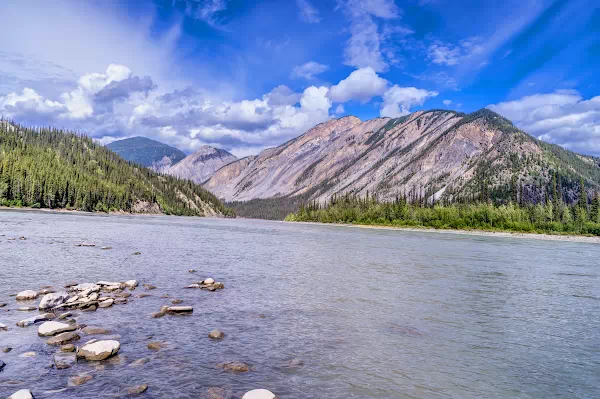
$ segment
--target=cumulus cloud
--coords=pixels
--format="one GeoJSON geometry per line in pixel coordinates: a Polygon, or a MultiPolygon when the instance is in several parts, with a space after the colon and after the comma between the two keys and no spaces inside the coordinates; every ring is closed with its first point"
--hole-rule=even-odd
{"type": "Polygon", "coordinates": [[[346,45],[344,56],[345,56],[345,64],[358,68],[370,67],[379,73],[388,70],[388,64],[385,59],[382,49],[382,43],[385,38],[381,32],[375,18],[384,20],[393,19],[399,17],[400,11],[393,0],[339,0],[338,7],[342,9],[350,21],[349,31],[351,36],[346,45]]]}
{"type": "Polygon", "coordinates": [[[297,66],[293,69],[292,74],[291,73],[292,78],[300,78],[308,80],[312,80],[318,75],[324,72],[330,68],[326,65],[317,62],[311,61],[304,64],[297,66]]]}
{"type": "Polygon", "coordinates": [[[552,93],[538,94],[523,97],[517,100],[490,105],[487,107],[511,120],[524,131],[535,136],[540,139],[561,145],[575,151],[588,154],[600,155],[600,95],[586,100],[576,90],[561,90],[552,93]]]}
{"type": "Polygon", "coordinates": [[[447,99],[445,100],[443,100],[443,104],[446,106],[450,106],[452,103],[452,101],[447,99]]]}
{"type": "Polygon", "coordinates": [[[413,87],[401,87],[396,84],[384,93],[383,98],[384,101],[380,113],[381,117],[398,117],[406,115],[410,113],[410,108],[417,105],[422,105],[427,98],[438,96],[437,92],[420,89],[413,87]]]}
{"type": "Polygon", "coordinates": [[[342,103],[352,100],[357,100],[365,103],[371,100],[373,97],[383,95],[389,83],[386,79],[380,78],[373,68],[369,67],[354,70],[346,79],[341,80],[337,85],[332,86],[329,93],[329,97],[335,102],[342,103]]]}
{"type": "Polygon", "coordinates": [[[307,0],[297,0],[296,2],[300,12],[300,19],[305,22],[310,23],[319,23],[321,20],[318,10],[307,0]]]}

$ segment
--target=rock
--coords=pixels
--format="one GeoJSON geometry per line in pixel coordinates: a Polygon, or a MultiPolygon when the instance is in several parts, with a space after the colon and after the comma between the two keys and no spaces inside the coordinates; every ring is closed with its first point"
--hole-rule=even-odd
{"type": "Polygon", "coordinates": [[[110,298],[109,299],[99,302],[98,308],[106,308],[111,307],[114,303],[115,302],[114,299],[110,298]]]}
{"type": "Polygon", "coordinates": [[[90,375],[84,375],[80,376],[74,376],[69,378],[68,381],[68,386],[79,386],[84,384],[92,380],[94,376],[90,375]]]}
{"type": "Polygon", "coordinates": [[[77,354],[78,357],[82,357],[90,361],[98,361],[103,360],[115,355],[119,352],[120,348],[120,342],[113,340],[101,340],[99,341],[92,341],[84,345],[78,349],[77,354]]]}
{"type": "Polygon", "coordinates": [[[93,292],[97,292],[100,291],[101,287],[100,285],[92,283],[83,283],[72,287],[73,290],[81,292],[82,295],[86,296],[93,292]]]}
{"type": "Polygon", "coordinates": [[[19,357],[23,358],[27,358],[34,357],[37,355],[36,352],[30,351],[31,352],[26,352],[19,355],[19,357]]]}
{"type": "Polygon", "coordinates": [[[110,246],[104,246],[99,249],[105,250],[109,250],[113,248],[110,246]]]}
{"type": "Polygon", "coordinates": [[[119,298],[115,298],[114,301],[115,304],[126,304],[128,301],[128,299],[126,298],[117,297],[119,298]]]}
{"type": "Polygon", "coordinates": [[[80,309],[85,312],[96,311],[99,303],[97,301],[95,302],[94,302],[83,304],[80,305],[79,308],[80,309]]]}
{"type": "Polygon", "coordinates": [[[4,361],[0,360],[0,372],[2,372],[6,365],[6,363],[4,361]]]}
{"type": "Polygon", "coordinates": [[[64,320],[68,318],[73,316],[73,312],[66,312],[61,314],[56,318],[59,320],[64,320]]]}
{"type": "Polygon", "coordinates": [[[83,242],[75,245],[78,247],[95,247],[96,245],[97,244],[87,242],[83,242]]]}
{"type": "Polygon", "coordinates": [[[141,252],[137,251],[139,252],[134,252],[133,255],[138,256],[136,255],[141,255],[141,252]]]}
{"type": "Polygon", "coordinates": [[[277,399],[277,397],[271,392],[265,389],[256,389],[246,393],[242,398],[243,399],[277,399]]]}
{"type": "Polygon", "coordinates": [[[286,368],[290,369],[302,367],[304,364],[304,363],[301,359],[295,358],[286,363],[284,366],[284,368],[286,368]]]}
{"type": "Polygon", "coordinates": [[[54,318],[56,316],[52,313],[46,313],[44,314],[36,315],[36,316],[17,322],[16,325],[20,327],[26,327],[35,324],[39,322],[50,320],[54,318]]]}
{"type": "Polygon", "coordinates": [[[125,298],[129,298],[132,294],[128,292],[121,292],[123,293],[118,293],[115,295],[116,297],[125,298]]]}
{"type": "Polygon", "coordinates": [[[161,298],[169,298],[170,297],[169,294],[164,294],[159,297],[161,298]]]}
{"type": "Polygon", "coordinates": [[[77,328],[73,325],[65,323],[53,321],[46,321],[39,326],[38,331],[38,335],[43,336],[53,336],[63,332],[72,331],[77,328]]]}
{"type": "Polygon", "coordinates": [[[194,283],[190,285],[185,288],[191,288],[189,289],[196,288],[200,288],[200,284],[194,283]]]}
{"type": "Polygon", "coordinates": [[[166,314],[169,307],[167,306],[162,306],[159,312],[152,313],[152,317],[154,318],[158,318],[162,317],[166,314]]]}
{"type": "Polygon", "coordinates": [[[45,342],[49,345],[63,345],[69,343],[69,342],[79,340],[80,338],[79,334],[78,333],[74,331],[69,331],[71,332],[67,332],[61,333],[53,337],[50,338],[45,342]]]}
{"type": "Polygon", "coordinates": [[[44,295],[57,292],[54,289],[50,288],[44,288],[37,292],[41,295],[44,295]]]}
{"type": "Polygon", "coordinates": [[[17,301],[37,299],[39,296],[38,292],[31,290],[27,290],[25,291],[19,292],[16,297],[17,301]]]}
{"type": "Polygon", "coordinates": [[[43,296],[40,302],[39,307],[40,310],[44,310],[57,307],[61,305],[67,301],[70,297],[69,293],[63,292],[58,292],[56,293],[49,293],[43,296]]]}
{"type": "Polygon", "coordinates": [[[8,330],[8,326],[2,323],[0,323],[0,331],[6,331],[8,330]]]}
{"type": "Polygon", "coordinates": [[[196,273],[196,270],[194,269],[189,269],[188,272],[191,273],[196,273]]]}
{"type": "Polygon", "coordinates": [[[147,357],[143,357],[145,358],[140,358],[129,364],[129,367],[139,367],[149,362],[150,362],[151,359],[147,357]]]}
{"type": "Polygon", "coordinates": [[[73,366],[77,363],[77,358],[75,353],[63,352],[58,352],[54,354],[54,363],[57,369],[65,369],[69,368],[73,366]]]}
{"type": "Polygon", "coordinates": [[[153,342],[148,343],[147,348],[153,350],[158,350],[163,349],[167,347],[167,342],[155,341],[153,342]]]}
{"type": "Polygon", "coordinates": [[[222,388],[216,387],[212,387],[207,389],[205,397],[207,399],[230,399],[232,394],[228,391],[222,388]]]}
{"type": "Polygon", "coordinates": [[[15,310],[20,311],[26,312],[33,311],[39,309],[36,307],[20,307],[15,310]]]}
{"type": "Polygon", "coordinates": [[[170,302],[174,305],[177,305],[183,303],[183,300],[178,299],[174,299],[170,302]]]}
{"type": "Polygon", "coordinates": [[[124,283],[126,287],[132,289],[137,287],[138,285],[138,281],[136,280],[129,280],[124,283]]]}
{"type": "Polygon", "coordinates": [[[88,326],[84,328],[81,331],[88,335],[97,335],[108,334],[111,332],[110,331],[103,328],[97,327],[88,326]]]}
{"type": "Polygon", "coordinates": [[[136,386],[127,388],[127,391],[128,395],[136,395],[140,394],[144,392],[148,389],[148,385],[146,384],[136,386]]]}
{"type": "Polygon", "coordinates": [[[6,307],[7,305],[7,303],[0,303],[0,308],[6,307]]]}
{"type": "Polygon", "coordinates": [[[22,389],[14,393],[6,399],[34,399],[34,398],[30,390],[26,389],[22,389]]]}
{"type": "Polygon", "coordinates": [[[26,237],[22,236],[18,238],[20,239],[18,240],[26,240],[26,237]]]}
{"type": "Polygon", "coordinates": [[[78,283],[75,281],[70,281],[64,284],[64,288],[69,288],[77,285],[78,283]]]}
{"type": "Polygon", "coordinates": [[[61,345],[60,350],[63,352],[75,352],[76,348],[75,345],[71,344],[61,345]]]}
{"type": "Polygon", "coordinates": [[[215,330],[209,331],[211,332],[207,335],[210,337],[208,338],[220,340],[218,339],[223,339],[225,335],[223,332],[218,329],[213,329],[215,330]]]}
{"type": "Polygon", "coordinates": [[[145,298],[153,295],[143,293],[141,294],[136,295],[136,298],[141,298],[139,299],[145,298]]]}
{"type": "Polygon", "coordinates": [[[215,280],[214,279],[209,277],[202,281],[202,284],[206,285],[210,285],[215,283],[215,280]]]}
{"type": "Polygon", "coordinates": [[[193,312],[193,307],[189,306],[172,306],[167,308],[167,312],[169,313],[176,314],[189,313],[193,312]]]}
{"type": "Polygon", "coordinates": [[[149,284],[143,284],[143,287],[147,290],[153,290],[157,288],[156,286],[149,284]]]}
{"type": "Polygon", "coordinates": [[[1,350],[3,353],[8,353],[12,351],[12,348],[10,347],[2,347],[1,350]]]}
{"type": "Polygon", "coordinates": [[[248,365],[244,363],[236,361],[232,362],[229,362],[218,364],[217,367],[223,369],[224,371],[237,372],[246,372],[250,371],[250,369],[248,365]]]}

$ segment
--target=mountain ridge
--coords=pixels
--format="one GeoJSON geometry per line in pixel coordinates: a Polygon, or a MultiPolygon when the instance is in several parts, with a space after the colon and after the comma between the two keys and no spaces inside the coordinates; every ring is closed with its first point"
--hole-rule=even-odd
{"type": "Polygon", "coordinates": [[[225,150],[207,145],[205,145],[164,171],[166,174],[180,178],[190,180],[196,183],[201,184],[211,177],[217,170],[230,163],[239,159],[225,150]]]}
{"type": "Polygon", "coordinates": [[[158,141],[142,136],[136,136],[115,141],[105,146],[110,149],[125,159],[149,168],[157,172],[164,172],[169,168],[185,158],[187,156],[181,150],[158,141]]]}

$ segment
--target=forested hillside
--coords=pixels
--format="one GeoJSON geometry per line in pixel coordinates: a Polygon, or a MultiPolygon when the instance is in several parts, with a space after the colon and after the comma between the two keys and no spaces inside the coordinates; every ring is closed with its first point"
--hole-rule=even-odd
{"type": "Polygon", "coordinates": [[[90,138],[73,133],[49,128],[31,129],[1,121],[0,126],[0,205],[56,209],[61,208],[86,211],[118,211],[148,213],[161,213],[177,215],[215,216],[232,214],[215,196],[198,185],[186,180],[179,180],[173,177],[160,175],[150,170],[124,160],[113,152],[96,143],[90,138]]]}
{"type": "Polygon", "coordinates": [[[138,164],[149,168],[157,172],[165,172],[168,168],[184,159],[186,155],[178,149],[157,141],[142,137],[133,137],[109,143],[106,147],[113,151],[126,160],[134,162],[138,164]]]}

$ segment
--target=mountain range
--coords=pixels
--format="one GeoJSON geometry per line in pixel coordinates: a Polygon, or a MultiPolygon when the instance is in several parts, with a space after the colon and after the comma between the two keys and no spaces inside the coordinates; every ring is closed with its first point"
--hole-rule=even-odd
{"type": "Polygon", "coordinates": [[[282,203],[315,200],[320,201],[347,194],[360,196],[373,195],[384,201],[403,196],[441,201],[479,198],[484,194],[498,202],[513,200],[532,202],[542,201],[549,196],[553,180],[557,180],[558,189],[566,202],[576,201],[581,179],[589,192],[600,189],[600,171],[598,158],[576,154],[561,147],[538,140],[516,128],[509,120],[487,109],[468,114],[445,110],[420,111],[398,118],[380,118],[364,121],[352,116],[330,120],[314,127],[304,134],[277,147],[264,150],[260,154],[235,161],[219,169],[203,186],[225,201],[253,201],[269,199],[271,207],[275,198],[282,203]]]}
{"type": "Polygon", "coordinates": [[[149,168],[157,172],[165,172],[168,168],[177,163],[186,157],[185,153],[178,149],[157,141],[144,137],[138,136],[112,142],[106,146],[108,148],[122,157],[127,160],[149,168]]]}
{"type": "Polygon", "coordinates": [[[203,183],[213,175],[218,170],[224,166],[239,159],[225,150],[206,145],[201,147],[196,151],[164,171],[166,174],[193,181],[199,184],[203,183]]]}

